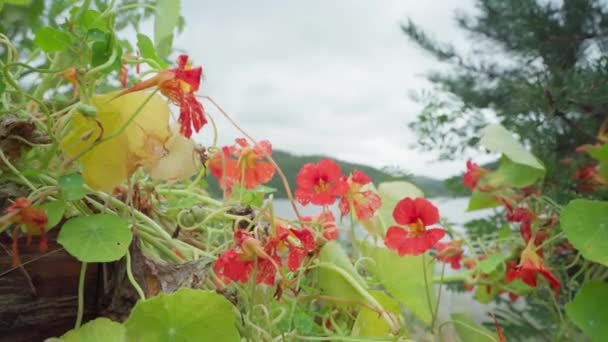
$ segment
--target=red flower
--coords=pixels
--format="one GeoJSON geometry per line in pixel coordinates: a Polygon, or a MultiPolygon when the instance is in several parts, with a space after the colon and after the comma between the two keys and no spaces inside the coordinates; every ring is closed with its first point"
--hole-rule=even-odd
{"type": "Polygon", "coordinates": [[[453,270],[460,269],[461,265],[460,264],[464,252],[461,247],[462,241],[460,240],[455,240],[447,243],[438,242],[435,244],[435,248],[437,251],[437,259],[445,263],[450,263],[453,270]]]}
{"type": "Polygon", "coordinates": [[[530,240],[524,250],[522,251],[519,265],[514,269],[508,270],[506,276],[507,282],[511,282],[515,279],[520,279],[525,283],[533,287],[537,286],[536,274],[540,274],[542,276],[548,281],[556,296],[558,296],[561,284],[554,274],[546,267],[542,258],[536,251],[537,247],[534,241],[530,240]]]}
{"type": "Polygon", "coordinates": [[[334,203],[337,196],[343,196],[348,187],[346,180],[341,177],[341,170],[337,163],[328,159],[321,159],[318,164],[307,163],[300,170],[297,176],[296,181],[298,187],[295,192],[296,199],[303,205],[310,203],[317,205],[330,205],[334,203]]]}
{"type": "Polygon", "coordinates": [[[180,107],[180,114],[179,118],[180,128],[180,133],[186,137],[192,136],[192,127],[196,133],[207,123],[204,113],[204,109],[202,105],[196,98],[194,94],[199,89],[202,73],[202,67],[191,68],[187,55],[179,55],[177,61],[177,68],[163,70],[153,77],[139,83],[128,89],[123,90],[118,96],[156,86],[160,89],[161,93],[169,98],[169,100],[180,107]]]}
{"type": "Polygon", "coordinates": [[[306,229],[290,229],[279,226],[278,229],[277,237],[270,240],[268,244],[275,254],[286,248],[288,249],[287,260],[288,269],[292,272],[296,271],[300,266],[305,257],[311,252],[315,250],[315,245],[314,236],[310,230],[306,229]]]}
{"type": "Polygon", "coordinates": [[[376,193],[369,190],[365,191],[361,191],[361,188],[365,185],[371,183],[371,178],[364,173],[355,169],[347,181],[348,189],[344,196],[340,199],[339,206],[342,217],[346,215],[351,211],[351,205],[354,209],[357,219],[363,221],[371,219],[375,213],[381,206],[381,197],[376,193]]]}
{"type": "Polygon", "coordinates": [[[272,152],[272,146],[270,142],[266,140],[261,141],[255,146],[251,148],[245,139],[236,139],[236,145],[229,147],[223,147],[222,152],[213,156],[208,164],[211,172],[219,181],[222,188],[228,189],[232,187],[233,183],[241,183],[247,189],[252,189],[271,180],[275,172],[275,168],[273,164],[262,160],[265,156],[270,156],[272,152]],[[230,159],[231,156],[237,159],[230,159]]]}
{"type": "Polygon", "coordinates": [[[527,243],[531,239],[532,235],[532,230],[531,228],[532,222],[536,220],[537,218],[536,214],[527,208],[519,207],[515,208],[505,199],[501,197],[495,196],[494,198],[500,202],[505,206],[506,210],[506,221],[511,222],[520,223],[520,233],[523,239],[527,243]]]}
{"type": "Polygon", "coordinates": [[[320,224],[322,227],[323,237],[327,240],[335,240],[338,238],[339,232],[338,228],[336,224],[334,215],[330,211],[326,211],[316,216],[310,216],[302,217],[303,222],[311,222],[320,224]]]}
{"type": "Polygon", "coordinates": [[[214,265],[214,270],[216,274],[220,279],[246,283],[257,265],[256,284],[274,285],[275,280],[275,276],[281,265],[281,261],[268,247],[263,247],[260,241],[250,236],[242,230],[237,230],[234,235],[234,240],[241,251],[240,252],[233,248],[226,251],[216,261],[214,265]]]}
{"type": "Polygon", "coordinates": [[[589,193],[594,192],[600,187],[607,183],[605,179],[599,174],[595,166],[591,166],[589,167],[575,171],[574,178],[579,182],[578,187],[580,191],[589,193]]]}
{"type": "Polygon", "coordinates": [[[489,170],[479,167],[478,164],[474,163],[469,159],[466,164],[467,170],[463,177],[463,184],[469,188],[472,192],[476,186],[481,177],[486,174],[489,170]]]}
{"type": "MultiPolygon", "coordinates": [[[[46,213],[43,209],[34,208],[28,199],[23,197],[18,197],[12,205],[5,209],[5,214],[4,218],[9,222],[14,223],[18,223],[24,225],[26,229],[28,238],[28,245],[30,244],[32,235],[40,235],[39,249],[40,253],[44,253],[48,248],[48,244],[45,229],[48,219],[46,213]]],[[[13,230],[12,239],[13,266],[17,266],[20,264],[19,257],[17,239],[21,230],[19,226],[13,230]]]]}
{"type": "Polygon", "coordinates": [[[399,255],[419,255],[432,248],[445,234],[444,229],[426,229],[426,226],[432,225],[438,223],[439,219],[439,214],[437,208],[427,200],[422,198],[412,199],[408,197],[399,201],[394,209],[393,214],[396,223],[409,226],[408,231],[399,226],[391,226],[387,231],[385,239],[385,245],[390,249],[397,250],[399,255]]]}

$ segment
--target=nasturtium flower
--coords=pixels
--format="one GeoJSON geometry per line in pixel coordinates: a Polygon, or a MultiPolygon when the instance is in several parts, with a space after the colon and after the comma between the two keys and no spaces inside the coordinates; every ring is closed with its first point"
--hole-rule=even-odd
{"type": "Polygon", "coordinates": [[[441,242],[437,242],[434,247],[437,251],[437,259],[445,263],[450,263],[452,269],[457,270],[461,268],[461,262],[464,252],[461,246],[462,244],[462,240],[455,240],[445,243],[441,242]]]}
{"type": "Polygon", "coordinates": [[[485,174],[489,172],[487,169],[479,167],[478,164],[474,163],[469,159],[466,164],[467,170],[463,177],[463,184],[471,190],[474,190],[478,182],[485,174]]]}
{"type": "Polygon", "coordinates": [[[300,170],[296,178],[296,182],[298,187],[295,191],[296,200],[303,205],[310,203],[323,206],[328,205],[332,205],[336,201],[336,197],[341,196],[347,191],[348,185],[345,179],[341,175],[341,170],[339,166],[335,161],[328,159],[322,159],[317,164],[309,163],[305,164],[300,170]]]}
{"type": "Polygon", "coordinates": [[[281,259],[267,246],[262,246],[262,243],[242,230],[237,230],[234,234],[234,240],[238,247],[230,249],[221,254],[214,264],[214,271],[219,278],[226,282],[233,281],[246,283],[255,270],[257,284],[274,285],[276,274],[281,265],[281,259]]]}
{"type": "MultiPolygon", "coordinates": [[[[13,204],[6,208],[4,212],[7,222],[16,223],[23,225],[27,233],[28,239],[28,245],[31,241],[32,235],[40,235],[39,248],[40,253],[44,253],[48,247],[48,243],[45,230],[48,220],[46,213],[43,209],[34,208],[29,200],[23,197],[20,197],[15,200],[13,204]]],[[[20,265],[17,240],[21,230],[19,226],[13,231],[12,238],[13,267],[20,265]]]]}
{"type": "Polygon", "coordinates": [[[313,252],[315,249],[315,243],[314,236],[311,231],[305,228],[300,229],[286,228],[282,226],[277,226],[277,236],[270,239],[267,245],[270,247],[274,256],[287,248],[287,267],[292,272],[296,271],[300,266],[302,262],[309,252],[313,252]]]}
{"type": "Polygon", "coordinates": [[[413,199],[408,197],[399,201],[394,209],[393,214],[396,223],[400,225],[409,227],[408,231],[400,226],[391,226],[387,231],[385,239],[385,245],[390,249],[396,250],[399,255],[419,255],[432,248],[445,234],[444,229],[436,228],[428,229],[425,227],[438,223],[439,219],[438,209],[431,203],[423,198],[417,198],[413,199]]]}
{"type": "Polygon", "coordinates": [[[526,247],[521,253],[519,265],[515,268],[508,271],[506,276],[507,282],[511,282],[515,279],[519,279],[525,283],[533,287],[537,287],[537,282],[536,275],[539,274],[546,279],[557,297],[561,287],[561,283],[557,278],[545,265],[542,257],[537,251],[537,247],[534,239],[530,239],[526,247]]]}
{"type": "Polygon", "coordinates": [[[322,233],[323,237],[327,240],[336,240],[339,235],[339,231],[333,213],[329,211],[325,211],[320,214],[316,216],[308,216],[302,217],[303,222],[307,222],[318,223],[322,228],[322,233]]]}
{"type": "Polygon", "coordinates": [[[67,127],[68,132],[61,142],[62,151],[70,158],[78,158],[82,165],[82,173],[86,183],[96,190],[111,191],[130,176],[138,167],[142,166],[152,173],[157,168],[164,168],[157,175],[165,179],[188,178],[191,174],[184,173],[183,167],[190,167],[197,162],[194,152],[184,147],[187,143],[173,137],[169,125],[169,106],[160,95],[154,95],[144,92],[135,92],[118,97],[113,93],[93,97],[93,104],[99,112],[93,117],[75,113],[67,127]],[[190,160],[188,165],[166,165],[172,161],[164,159],[178,153],[184,153],[190,160]],[[140,112],[134,117],[132,116],[141,108],[140,112]]]}
{"type": "Polygon", "coordinates": [[[598,171],[596,167],[592,166],[579,170],[575,171],[574,176],[575,179],[578,183],[578,189],[583,192],[591,193],[597,191],[601,187],[608,183],[602,176],[598,171]]]}
{"type": "Polygon", "coordinates": [[[136,84],[132,87],[121,92],[118,96],[152,87],[158,87],[163,95],[167,96],[173,103],[180,107],[180,113],[178,121],[180,125],[180,131],[182,135],[189,138],[192,134],[192,128],[197,133],[207,122],[202,104],[196,99],[195,94],[199,90],[202,74],[202,67],[191,68],[187,55],[179,55],[177,61],[177,67],[163,70],[153,77],[136,84]]]}
{"type": "Polygon", "coordinates": [[[352,174],[348,177],[347,182],[348,188],[346,192],[339,202],[339,207],[343,218],[346,215],[351,211],[351,205],[354,209],[355,215],[357,219],[363,221],[371,219],[375,213],[381,206],[382,203],[381,198],[378,194],[371,190],[362,190],[362,187],[371,183],[371,178],[364,173],[358,170],[354,170],[352,174]]]}
{"type": "Polygon", "coordinates": [[[222,188],[226,189],[230,189],[234,183],[242,184],[245,189],[253,189],[262,184],[266,183],[272,179],[275,173],[275,166],[271,163],[264,160],[265,156],[270,156],[272,152],[272,144],[267,140],[262,140],[252,147],[247,142],[245,139],[239,138],[233,146],[223,148],[222,151],[212,156],[208,164],[210,171],[218,180],[222,188]]]}

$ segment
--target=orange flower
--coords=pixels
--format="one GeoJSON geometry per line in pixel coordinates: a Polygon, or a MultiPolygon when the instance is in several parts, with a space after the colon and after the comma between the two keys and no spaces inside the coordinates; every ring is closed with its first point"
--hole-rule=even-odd
{"type": "Polygon", "coordinates": [[[73,85],[73,93],[74,97],[77,94],[78,90],[78,85],[76,75],[77,77],[77,71],[75,67],[71,67],[57,74],[60,76],[67,80],[67,81],[73,85]]]}
{"type": "Polygon", "coordinates": [[[167,96],[172,102],[180,107],[179,124],[180,122],[180,133],[186,137],[192,136],[192,127],[196,133],[207,123],[204,113],[204,109],[202,105],[196,98],[194,94],[198,91],[200,84],[202,73],[202,67],[192,68],[188,60],[188,55],[179,55],[177,61],[178,65],[177,68],[163,70],[153,77],[139,83],[128,89],[123,90],[118,96],[152,87],[158,87],[163,95],[167,96]]]}
{"type": "Polygon", "coordinates": [[[266,156],[270,156],[272,152],[272,146],[269,141],[263,140],[253,147],[250,146],[244,138],[238,138],[234,146],[225,146],[220,153],[215,154],[209,162],[209,168],[211,172],[219,181],[222,188],[229,189],[235,183],[241,183],[247,189],[252,189],[271,180],[275,172],[275,168],[272,163],[261,160],[266,156]],[[232,160],[230,156],[238,158],[232,160]]]}
{"type": "MultiPolygon", "coordinates": [[[[40,253],[45,253],[48,247],[47,240],[45,231],[45,227],[48,221],[45,210],[34,208],[29,200],[23,197],[18,197],[12,205],[5,209],[5,218],[12,223],[18,223],[24,225],[26,229],[28,238],[28,246],[31,242],[31,236],[35,234],[40,236],[39,249],[40,253]]],[[[13,266],[17,266],[20,265],[17,241],[20,231],[18,226],[13,232],[12,236],[13,266]]]]}

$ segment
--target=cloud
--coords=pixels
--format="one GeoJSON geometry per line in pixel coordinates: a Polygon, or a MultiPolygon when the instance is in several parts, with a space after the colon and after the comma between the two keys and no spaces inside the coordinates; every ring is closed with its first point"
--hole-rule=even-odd
{"type": "MultiPolygon", "coordinates": [[[[440,39],[462,45],[467,43],[452,19],[456,8],[471,8],[471,3],[458,0],[437,2],[392,0],[379,2],[362,0],[256,1],[236,0],[220,2],[190,0],[183,2],[182,12],[186,20],[185,30],[176,41],[176,46],[187,51],[196,63],[203,65],[205,78],[202,91],[217,100],[246,129],[254,136],[271,140],[276,148],[299,154],[317,153],[376,166],[397,165],[412,173],[441,177],[461,172],[465,161],[433,163],[436,155],[413,150],[409,147],[417,139],[406,123],[414,120],[421,107],[407,97],[409,91],[429,87],[423,74],[438,67],[437,62],[414,45],[401,31],[399,25],[409,16],[440,39]]],[[[207,109],[218,123],[221,143],[231,143],[239,134],[207,103],[207,109]]],[[[211,132],[207,130],[198,137],[208,144],[211,140],[211,132]]]]}

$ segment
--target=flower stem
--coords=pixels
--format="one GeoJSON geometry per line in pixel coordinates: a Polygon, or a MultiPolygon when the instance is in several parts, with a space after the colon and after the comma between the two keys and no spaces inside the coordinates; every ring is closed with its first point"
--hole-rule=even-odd
{"type": "Polygon", "coordinates": [[[126,270],[128,279],[131,284],[135,289],[139,296],[141,300],[145,300],[145,296],[144,292],[141,287],[137,282],[133,275],[132,270],[130,251],[128,250],[127,249],[126,258],[126,270]]]}
{"type": "Polygon", "coordinates": [[[84,292],[85,278],[87,266],[87,262],[82,262],[81,267],[79,278],[78,291],[78,298],[77,319],[75,325],[75,329],[77,329],[81,326],[83,318],[84,312],[84,292]]]}

